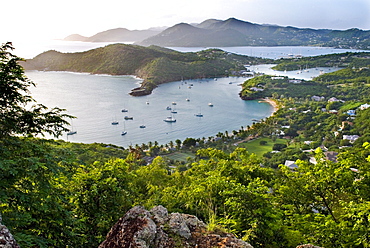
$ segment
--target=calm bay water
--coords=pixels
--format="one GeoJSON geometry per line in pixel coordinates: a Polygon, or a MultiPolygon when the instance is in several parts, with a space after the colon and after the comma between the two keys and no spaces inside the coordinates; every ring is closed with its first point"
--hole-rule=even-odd
{"type": "MultiPolygon", "coordinates": [[[[294,46],[259,47],[249,46],[243,46],[241,47],[221,47],[219,48],[225,51],[243,55],[275,59],[293,55],[310,56],[314,56],[328,54],[350,52],[370,52],[369,50],[340,49],[327,47],[316,47],[294,46]]],[[[34,57],[43,52],[50,50],[56,50],[62,52],[79,52],[105,46],[115,42],[91,42],[69,41],[58,40],[36,41],[23,40],[21,41],[14,41],[13,44],[15,48],[15,54],[23,58],[29,59],[34,57]]],[[[182,52],[194,52],[206,49],[211,47],[170,47],[168,48],[182,52]]]]}
{"type": "Polygon", "coordinates": [[[141,81],[133,77],[125,76],[94,75],[63,72],[49,72],[27,71],[26,75],[38,85],[32,91],[32,95],[38,102],[50,107],[56,106],[67,109],[68,113],[77,117],[72,122],[72,128],[78,134],[68,136],[64,134],[62,138],[70,141],[88,143],[98,142],[117,145],[125,147],[132,145],[158,141],[161,145],[177,139],[183,140],[188,137],[198,138],[214,136],[219,132],[238,130],[243,126],[251,125],[254,119],[258,120],[271,115],[273,109],[269,104],[256,101],[244,101],[239,98],[238,94],[241,88],[238,84],[244,82],[245,78],[220,78],[216,80],[192,80],[184,82],[174,82],[161,85],[149,96],[139,97],[133,97],[128,94],[132,88],[137,87],[141,81]],[[167,109],[167,105],[178,112],[172,115],[177,120],[174,124],[163,121],[166,117],[171,116],[171,111],[167,109]],[[132,116],[134,120],[124,120],[124,116],[132,116]],[[204,117],[195,117],[200,111],[204,117]],[[118,121],[119,125],[112,125],[112,121],[118,121]],[[122,137],[121,132],[125,130],[127,134],[122,137]],[[120,111],[125,108],[129,111],[124,113],[120,111]],[[213,107],[209,107],[209,103],[213,103],[213,107]],[[139,127],[144,124],[146,128],[139,127]]]}
{"type": "MultiPolygon", "coordinates": [[[[326,47],[317,47],[295,46],[285,46],[265,47],[244,46],[240,47],[221,47],[219,48],[225,51],[242,55],[246,55],[256,57],[275,59],[284,58],[295,56],[305,56],[303,57],[311,56],[315,56],[329,54],[351,52],[370,52],[369,50],[342,49],[326,47]]],[[[194,52],[203,50],[209,47],[169,47],[172,49],[182,52],[194,52]]]]}
{"type": "MultiPolygon", "coordinates": [[[[256,101],[244,101],[239,98],[238,94],[242,88],[238,84],[244,82],[247,78],[220,78],[216,81],[212,79],[206,80],[195,80],[184,82],[174,82],[161,85],[149,96],[141,97],[133,97],[127,94],[140,84],[141,80],[130,76],[93,75],[80,73],[27,71],[26,75],[38,85],[32,91],[32,95],[38,102],[50,107],[56,106],[67,109],[69,114],[74,115],[77,119],[72,120],[72,129],[78,132],[74,135],[63,135],[62,139],[77,142],[91,143],[96,142],[119,145],[125,147],[132,145],[158,141],[161,145],[177,139],[183,140],[189,137],[198,138],[214,136],[219,132],[238,130],[243,126],[251,125],[255,119],[259,120],[271,115],[273,109],[269,104],[256,101]],[[171,115],[177,120],[174,124],[162,121],[171,114],[171,110],[166,110],[167,106],[174,108],[178,112],[171,115]],[[132,116],[134,120],[124,120],[125,115],[132,116]],[[197,113],[202,113],[204,117],[195,117],[197,113]],[[120,112],[124,108],[128,109],[127,113],[120,112]],[[127,135],[121,136],[122,131],[127,131],[127,135]],[[118,121],[119,125],[112,125],[113,121],[118,121]],[[208,107],[209,103],[213,103],[213,107],[208,107]],[[146,125],[145,129],[139,126],[146,125]]],[[[325,48],[301,47],[222,47],[225,51],[260,57],[277,58],[293,55],[311,56],[323,54],[336,53],[357,50],[325,48]]],[[[25,58],[31,58],[44,51],[52,49],[63,52],[76,52],[83,51],[111,44],[105,43],[69,42],[55,40],[45,43],[15,43],[15,54],[25,58]]],[[[260,65],[249,68],[252,70],[272,75],[282,75],[294,78],[308,80],[322,72],[328,72],[336,68],[317,68],[304,72],[276,72],[271,69],[272,65],[260,65]]],[[[202,50],[206,48],[171,48],[180,51],[186,52],[202,50]]]]}

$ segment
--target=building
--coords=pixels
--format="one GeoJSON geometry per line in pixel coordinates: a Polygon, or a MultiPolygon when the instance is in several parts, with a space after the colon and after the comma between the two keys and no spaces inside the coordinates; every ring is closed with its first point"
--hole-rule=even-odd
{"type": "Polygon", "coordinates": [[[359,137],[359,135],[343,135],[343,140],[348,140],[351,142],[349,143],[354,143],[359,137]]]}
{"type": "Polygon", "coordinates": [[[313,96],[310,98],[314,101],[322,101],[325,99],[322,95],[321,97],[319,96],[313,96]]]}
{"type": "Polygon", "coordinates": [[[366,103],[367,104],[363,104],[358,108],[361,110],[362,110],[366,109],[370,107],[370,105],[366,103]]]}

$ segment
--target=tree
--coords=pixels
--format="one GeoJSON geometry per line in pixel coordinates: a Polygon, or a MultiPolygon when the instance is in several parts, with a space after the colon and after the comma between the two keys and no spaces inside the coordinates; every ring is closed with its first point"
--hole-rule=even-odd
{"type": "Polygon", "coordinates": [[[275,143],[273,146],[273,150],[281,151],[283,149],[287,147],[287,145],[283,144],[275,143]]]}
{"type": "Polygon", "coordinates": [[[69,194],[70,200],[74,207],[72,210],[78,224],[74,231],[78,234],[76,239],[81,242],[79,246],[85,245],[85,247],[95,247],[104,240],[104,236],[117,219],[121,216],[122,212],[126,212],[131,206],[135,199],[133,191],[135,187],[129,185],[133,177],[129,169],[130,165],[124,160],[120,159],[116,159],[105,163],[96,162],[92,164],[78,168],[71,179],[64,180],[64,187],[75,193],[69,194]]]}
{"type": "Polygon", "coordinates": [[[35,100],[29,95],[30,93],[28,88],[36,85],[25,76],[23,67],[18,63],[24,60],[10,53],[14,49],[12,43],[8,42],[0,46],[0,138],[18,134],[31,136],[39,134],[48,133],[57,137],[69,129],[64,126],[69,125],[65,118],[73,118],[73,116],[61,113],[65,110],[56,107],[50,110],[45,106],[41,104],[36,104],[35,100]]]}
{"type": "Polygon", "coordinates": [[[186,147],[189,147],[197,145],[196,144],[196,140],[193,138],[187,138],[183,141],[183,145],[186,147]]]}

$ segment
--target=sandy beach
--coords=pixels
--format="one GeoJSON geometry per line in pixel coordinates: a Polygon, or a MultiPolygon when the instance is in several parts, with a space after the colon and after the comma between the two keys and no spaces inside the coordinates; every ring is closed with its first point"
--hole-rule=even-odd
{"type": "Polygon", "coordinates": [[[278,105],[275,100],[273,100],[269,98],[262,98],[264,99],[260,100],[262,102],[266,102],[270,104],[273,108],[273,113],[274,113],[279,109],[278,105]]]}

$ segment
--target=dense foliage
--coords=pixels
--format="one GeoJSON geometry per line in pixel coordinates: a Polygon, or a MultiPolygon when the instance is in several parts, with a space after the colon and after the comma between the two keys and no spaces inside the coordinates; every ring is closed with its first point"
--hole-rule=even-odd
{"type": "Polygon", "coordinates": [[[151,164],[142,167],[140,157],[136,156],[134,150],[129,151],[111,147],[105,147],[97,144],[93,145],[72,144],[65,142],[48,140],[12,138],[2,142],[1,167],[1,210],[4,223],[9,226],[20,244],[26,247],[96,247],[104,238],[109,229],[129,208],[138,204],[148,207],[161,204],[170,210],[194,214],[208,223],[210,228],[221,228],[249,242],[255,247],[294,247],[299,244],[308,242],[327,247],[335,247],[350,246],[365,247],[369,244],[367,216],[369,215],[369,144],[355,152],[342,152],[337,163],[319,159],[324,156],[321,151],[317,151],[316,158],[318,163],[314,165],[304,161],[297,162],[299,166],[295,172],[282,165],[279,170],[261,166],[262,160],[241,147],[230,153],[211,148],[198,150],[198,159],[189,163],[189,169],[182,171],[178,170],[179,166],[160,157],[155,158],[151,164]],[[90,158],[97,158],[93,163],[90,158]]]}
{"type": "Polygon", "coordinates": [[[307,68],[324,67],[338,67],[359,68],[368,66],[370,64],[370,60],[369,53],[365,52],[359,53],[352,53],[348,52],[346,53],[334,54],[330,54],[312,57],[305,57],[290,59],[284,59],[276,60],[277,65],[272,68],[281,71],[286,70],[290,71],[291,70],[302,70],[307,68]]]}
{"type": "Polygon", "coordinates": [[[279,97],[286,98],[292,97],[295,98],[303,98],[307,96],[312,96],[319,92],[322,96],[327,96],[329,92],[328,88],[324,85],[311,81],[302,81],[298,79],[299,83],[291,83],[287,77],[280,77],[279,76],[277,80],[276,77],[266,75],[262,75],[264,76],[256,77],[246,81],[243,85],[243,89],[240,93],[240,96],[244,99],[248,100],[268,97],[281,98],[279,97]]]}
{"type": "Polygon", "coordinates": [[[36,104],[32,97],[29,94],[28,88],[35,85],[25,77],[23,68],[18,64],[22,59],[12,54],[13,47],[11,43],[9,42],[0,46],[0,139],[7,136],[19,134],[30,135],[42,134],[46,132],[58,136],[64,131],[66,131],[65,125],[69,123],[64,119],[73,117],[63,113],[64,109],[57,108],[57,107],[50,110],[45,106],[41,104],[36,104]]]}
{"type": "MultiPolygon", "coordinates": [[[[162,203],[171,213],[177,211],[196,215],[207,223],[210,229],[221,229],[231,232],[256,247],[295,247],[299,244],[310,243],[325,247],[370,247],[370,241],[370,180],[370,108],[360,108],[370,101],[367,83],[338,85],[335,80],[328,87],[318,82],[291,83],[287,78],[273,79],[269,76],[261,76],[245,82],[244,88],[256,87],[263,88],[281,107],[273,116],[232,133],[219,133],[214,137],[199,139],[189,138],[183,141],[177,140],[161,147],[157,142],[139,145],[125,149],[111,145],[95,144],[78,144],[61,141],[7,135],[0,138],[0,210],[4,224],[8,226],[22,247],[97,247],[103,240],[110,227],[130,208],[139,204],[149,208],[162,203]],[[262,147],[272,143],[274,152],[270,151],[261,156],[248,152],[249,141],[264,137],[258,144],[262,147]],[[180,161],[170,159],[170,155],[176,152],[192,156],[180,161]],[[345,135],[359,135],[357,140],[344,139],[345,135]],[[289,167],[284,165],[286,160],[294,161],[295,166],[289,167]],[[346,96],[346,101],[339,99],[330,99],[334,96],[346,96]],[[311,92],[323,97],[318,100],[312,98],[311,92]],[[335,160],[329,157],[335,151],[335,160]],[[274,143],[279,138],[283,143],[274,143]]],[[[352,80],[363,76],[362,70],[353,70],[352,80]]],[[[209,56],[218,54],[205,52],[209,56]]]]}

